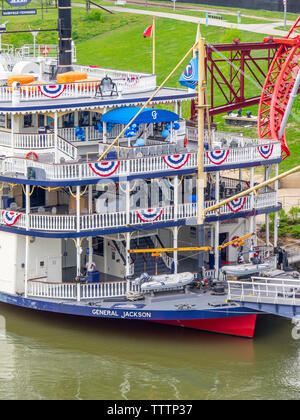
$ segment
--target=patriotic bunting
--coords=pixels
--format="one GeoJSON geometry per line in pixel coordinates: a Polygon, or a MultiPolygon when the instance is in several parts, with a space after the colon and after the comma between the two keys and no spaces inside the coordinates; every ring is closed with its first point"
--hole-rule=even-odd
{"type": "Polygon", "coordinates": [[[62,84],[57,84],[59,85],[39,85],[39,89],[42,94],[47,97],[53,99],[58,97],[63,93],[66,88],[66,85],[62,84]]]}
{"type": "Polygon", "coordinates": [[[116,172],[120,164],[120,161],[100,161],[102,162],[90,163],[89,165],[92,171],[96,174],[101,177],[106,177],[110,176],[116,172]]]}
{"type": "Polygon", "coordinates": [[[153,209],[141,210],[137,210],[137,215],[139,219],[143,222],[153,222],[157,220],[162,214],[164,210],[164,208],[155,208],[153,209]]]}
{"type": "Polygon", "coordinates": [[[179,169],[185,165],[188,161],[190,157],[190,154],[178,154],[180,155],[164,156],[163,155],[163,159],[166,164],[173,169],[179,169]]]}
{"type": "Polygon", "coordinates": [[[261,156],[265,159],[269,159],[273,153],[274,145],[270,144],[268,145],[266,145],[258,146],[258,150],[261,156]]]}
{"type": "Polygon", "coordinates": [[[228,150],[216,150],[212,151],[206,152],[208,158],[213,164],[218,165],[223,164],[221,163],[225,162],[228,157],[230,151],[228,150]]]}
{"type": "Polygon", "coordinates": [[[236,199],[228,203],[227,204],[227,205],[232,212],[237,212],[242,210],[246,202],[246,197],[243,197],[236,199]]]}
{"type": "Polygon", "coordinates": [[[13,226],[21,216],[21,213],[10,211],[3,211],[2,214],[3,219],[4,223],[8,226],[13,226]]]}

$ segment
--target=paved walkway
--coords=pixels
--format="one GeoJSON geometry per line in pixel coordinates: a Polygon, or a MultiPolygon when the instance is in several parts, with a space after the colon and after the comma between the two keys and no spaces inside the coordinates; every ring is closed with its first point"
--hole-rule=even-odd
{"type": "MultiPolygon", "coordinates": [[[[207,12],[217,13],[225,15],[229,15],[237,17],[237,12],[220,8],[216,6],[210,6],[206,8],[188,4],[189,3],[176,3],[176,11],[183,10],[187,11],[202,12],[206,13],[207,12]]],[[[242,18],[251,18],[259,20],[272,22],[276,22],[277,26],[280,19],[276,18],[259,16],[254,15],[246,14],[242,11],[242,18]]],[[[150,2],[147,0],[148,7],[159,7],[163,9],[173,9],[173,5],[170,5],[159,2],[150,2]]],[[[145,7],[145,0],[127,0],[127,5],[131,4],[140,6],[145,7]]],[[[287,27],[293,25],[294,21],[287,21],[287,27]]],[[[280,23],[280,26],[283,26],[283,17],[280,23]]],[[[255,10],[252,10],[252,13],[255,13],[255,10]]]]}
{"type": "MultiPolygon", "coordinates": [[[[260,33],[265,35],[269,35],[282,37],[286,35],[286,31],[276,30],[275,28],[282,25],[282,21],[272,23],[252,24],[237,24],[224,21],[220,21],[215,19],[209,19],[209,25],[226,28],[235,28],[243,31],[247,31],[256,33],[260,33]]],[[[109,9],[116,12],[125,13],[129,13],[146,15],[172,19],[182,21],[205,25],[207,19],[193,16],[189,15],[185,15],[163,12],[154,11],[137,9],[134,8],[110,6],[109,9]]]]}

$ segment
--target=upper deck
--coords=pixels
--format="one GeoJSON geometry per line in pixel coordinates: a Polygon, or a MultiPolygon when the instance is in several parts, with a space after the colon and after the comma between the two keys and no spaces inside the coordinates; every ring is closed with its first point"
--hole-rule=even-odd
{"type": "MultiPolygon", "coordinates": [[[[56,111],[61,112],[78,109],[99,109],[113,106],[136,105],[143,104],[155,91],[157,86],[156,75],[136,72],[120,71],[92,66],[73,66],[75,73],[83,75],[84,79],[74,81],[66,83],[61,83],[54,79],[49,80],[52,71],[51,62],[45,61],[43,67],[37,67],[37,63],[32,63],[32,71],[41,73],[33,73],[34,81],[14,88],[6,82],[13,73],[7,75],[1,80],[0,95],[0,112],[16,114],[20,113],[56,111]],[[100,89],[101,83],[105,78],[111,79],[114,87],[112,91],[100,89]]],[[[194,99],[195,93],[184,89],[162,88],[157,94],[151,103],[155,104],[194,99]]],[[[24,64],[23,68],[31,69],[30,64],[24,64]]]]}

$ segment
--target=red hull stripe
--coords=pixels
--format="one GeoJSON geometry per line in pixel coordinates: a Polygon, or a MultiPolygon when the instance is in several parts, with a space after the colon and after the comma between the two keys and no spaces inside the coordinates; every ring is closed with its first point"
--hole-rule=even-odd
{"type": "Polygon", "coordinates": [[[195,329],[212,332],[225,334],[238,336],[242,337],[253,338],[255,329],[257,315],[248,315],[232,317],[225,318],[211,319],[185,320],[154,320],[150,321],[153,322],[170,325],[179,326],[187,328],[195,329]]]}

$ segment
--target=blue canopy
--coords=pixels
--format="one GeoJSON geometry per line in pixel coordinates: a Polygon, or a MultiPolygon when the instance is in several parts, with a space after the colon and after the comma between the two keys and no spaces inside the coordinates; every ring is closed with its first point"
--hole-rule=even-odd
{"type": "MultiPolygon", "coordinates": [[[[179,115],[173,112],[167,110],[159,109],[155,109],[145,108],[139,115],[134,122],[136,124],[158,123],[163,122],[172,122],[177,121],[180,119],[179,115]]],[[[101,119],[101,122],[110,123],[114,123],[126,125],[131,121],[141,108],[137,107],[124,107],[122,108],[114,109],[104,114],[101,119]]]]}

